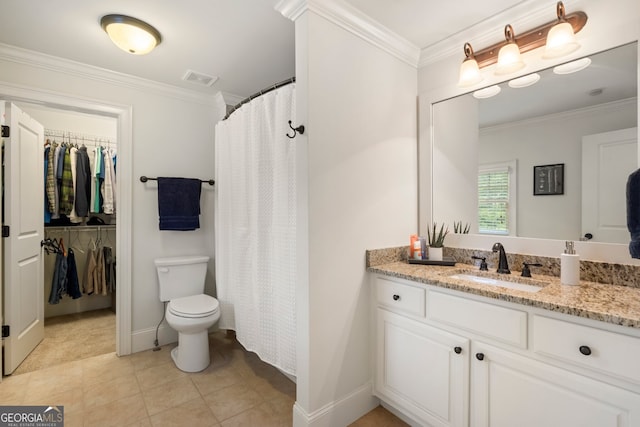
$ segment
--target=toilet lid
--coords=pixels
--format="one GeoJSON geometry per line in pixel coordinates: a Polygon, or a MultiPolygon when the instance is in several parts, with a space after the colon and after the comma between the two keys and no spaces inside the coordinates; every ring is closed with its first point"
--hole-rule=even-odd
{"type": "Polygon", "coordinates": [[[205,317],[216,313],[219,308],[219,303],[217,299],[205,294],[199,294],[175,299],[171,300],[168,305],[168,311],[177,316],[183,317],[194,318],[205,317]]]}

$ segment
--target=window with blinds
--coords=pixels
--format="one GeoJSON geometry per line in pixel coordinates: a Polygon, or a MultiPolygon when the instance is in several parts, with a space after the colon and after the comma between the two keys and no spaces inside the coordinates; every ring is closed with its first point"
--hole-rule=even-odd
{"type": "Polygon", "coordinates": [[[479,233],[504,235],[515,234],[515,181],[515,161],[505,163],[481,166],[480,165],[478,177],[478,227],[479,233]]]}

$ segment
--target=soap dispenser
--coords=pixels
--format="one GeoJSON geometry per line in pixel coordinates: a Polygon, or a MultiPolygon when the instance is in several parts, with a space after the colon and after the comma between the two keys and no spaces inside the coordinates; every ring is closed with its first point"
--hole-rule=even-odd
{"type": "Polygon", "coordinates": [[[561,255],[561,284],[566,285],[578,285],[580,280],[580,264],[579,255],[576,254],[573,241],[565,241],[565,251],[561,255]]]}

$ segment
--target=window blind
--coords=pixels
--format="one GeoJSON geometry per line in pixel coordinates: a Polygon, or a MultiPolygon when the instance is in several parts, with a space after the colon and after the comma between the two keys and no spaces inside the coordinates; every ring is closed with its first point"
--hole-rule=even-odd
{"type": "Polygon", "coordinates": [[[478,225],[480,233],[501,234],[509,234],[509,179],[510,175],[508,167],[501,167],[479,171],[478,180],[478,225]]]}

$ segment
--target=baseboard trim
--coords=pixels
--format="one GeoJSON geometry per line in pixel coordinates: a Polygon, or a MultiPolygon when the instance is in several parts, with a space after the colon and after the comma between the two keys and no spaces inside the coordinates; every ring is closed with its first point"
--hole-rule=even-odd
{"type": "Polygon", "coordinates": [[[368,382],[341,399],[332,402],[315,411],[308,413],[296,402],[293,409],[293,427],[329,427],[346,426],[352,423],[359,418],[379,405],[379,400],[372,393],[372,383],[368,382]]]}
{"type": "MultiPolygon", "coordinates": [[[[131,337],[132,343],[132,353],[140,352],[151,349],[154,347],[156,328],[152,328],[135,331],[133,332],[131,337]]],[[[179,341],[178,340],[178,333],[171,328],[165,325],[161,325],[158,331],[158,338],[160,346],[179,341]]]]}

